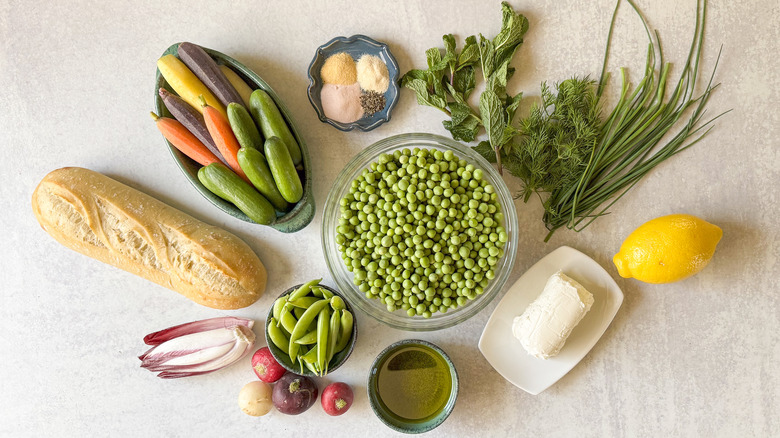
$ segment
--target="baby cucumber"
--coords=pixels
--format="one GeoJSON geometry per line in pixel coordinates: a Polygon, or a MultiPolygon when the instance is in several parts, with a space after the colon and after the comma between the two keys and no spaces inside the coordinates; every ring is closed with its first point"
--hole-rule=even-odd
{"type": "Polygon", "coordinates": [[[288,207],[288,203],[279,191],[267,163],[266,159],[259,150],[253,148],[243,147],[237,153],[238,164],[258,191],[269,200],[278,211],[285,211],[288,207]]]}
{"type": "Polygon", "coordinates": [[[296,203],[302,198],[303,190],[301,182],[287,148],[283,141],[277,137],[273,136],[267,139],[264,146],[265,154],[270,170],[276,185],[283,198],[291,203],[296,203]]]}
{"type": "Polygon", "coordinates": [[[250,111],[255,120],[260,127],[263,134],[266,139],[274,136],[279,137],[286,146],[293,163],[297,165],[301,162],[302,157],[300,148],[278,108],[268,93],[263,90],[255,90],[250,97],[250,111]]]}
{"type": "Polygon", "coordinates": [[[239,143],[243,147],[255,148],[259,150],[263,148],[263,140],[261,135],[251,116],[244,106],[238,103],[232,102],[227,107],[227,111],[230,127],[239,143]]]}
{"type": "Polygon", "coordinates": [[[181,42],[178,48],[178,56],[190,69],[214,94],[225,107],[232,102],[241,103],[241,97],[232,85],[227,79],[214,60],[199,46],[195,44],[187,42],[181,42]]]}
{"type": "Polygon", "coordinates": [[[201,168],[198,172],[198,179],[206,188],[218,196],[232,203],[256,223],[267,225],[272,223],[276,217],[274,209],[270,202],[227,167],[220,163],[213,163],[201,168]]]}

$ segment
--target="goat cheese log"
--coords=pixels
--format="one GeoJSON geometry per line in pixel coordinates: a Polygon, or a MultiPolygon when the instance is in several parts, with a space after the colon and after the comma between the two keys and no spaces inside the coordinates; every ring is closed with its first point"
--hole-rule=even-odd
{"type": "Polygon", "coordinates": [[[251,305],[263,294],[266,284],[266,270],[259,258],[245,242],[227,231],[200,221],[150,196],[94,171],[76,167],[68,167],[53,171],[45,176],[33,193],[32,202],[33,211],[41,227],[64,246],[167,287],[204,306],[219,309],[237,309],[251,305]]]}
{"type": "Polygon", "coordinates": [[[558,354],[574,328],[590,309],[594,301],[592,294],[576,281],[559,271],[549,278],[540,296],[536,298],[520,316],[514,318],[512,329],[513,335],[517,338],[528,353],[540,359],[547,359],[558,354]]]}

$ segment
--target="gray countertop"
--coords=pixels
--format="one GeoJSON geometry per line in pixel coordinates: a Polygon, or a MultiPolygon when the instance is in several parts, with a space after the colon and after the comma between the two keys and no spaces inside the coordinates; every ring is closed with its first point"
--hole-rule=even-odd
{"type": "MultiPolygon", "coordinates": [[[[0,1],[0,144],[7,157],[0,164],[3,233],[0,308],[0,436],[272,436],[396,435],[371,414],[365,392],[367,370],[377,353],[396,340],[417,337],[439,344],[452,358],[460,375],[461,392],[451,417],[429,436],[777,436],[780,432],[780,221],[780,149],[778,142],[780,8],[775,1],[715,2],[709,8],[702,72],[710,73],[721,43],[723,51],[716,79],[723,84],[711,98],[710,115],[732,108],[703,142],[656,168],[606,215],[580,233],[559,230],[547,244],[539,201],[516,201],[522,235],[510,284],[539,259],[562,244],[579,249],[603,265],[623,290],[626,299],[607,332],[580,364],[548,390],[534,397],[511,385],[492,369],[476,347],[479,336],[498,300],[461,326],[431,333],[394,331],[359,313],[360,335],[353,357],[327,379],[348,382],[357,392],[353,408],[342,417],[329,418],[318,405],[296,418],[274,412],[258,419],[245,416],[237,407],[238,390],[254,378],[248,360],[211,375],[164,381],[138,367],[145,334],[184,322],[227,314],[262,319],[278,291],[320,274],[331,284],[320,246],[321,209],[333,179],[351,156],[381,138],[405,132],[429,132],[446,135],[439,111],[417,105],[411,92],[404,90],[390,122],[369,133],[341,132],[319,121],[306,96],[306,70],[317,46],[338,35],[365,34],[389,44],[402,71],[425,65],[424,50],[442,46],[441,35],[496,34],[501,19],[499,3],[435,1],[229,2],[137,2],[125,5],[108,2],[0,1]],[[311,226],[291,236],[236,220],[213,208],[181,175],[150,118],[156,59],[172,42],[187,40],[224,52],[245,63],[271,84],[292,111],[312,153],[317,214],[311,226]],[[249,308],[227,313],[199,306],[166,289],[61,247],[37,225],[30,207],[31,192],[47,171],[73,165],[97,170],[147,192],[207,222],[220,226],[244,238],[267,265],[269,281],[266,295],[249,308]],[[710,265],[700,274],[675,284],[653,285],[620,278],[610,260],[630,231],[651,218],[672,213],[692,213],[720,226],[725,234],[710,265]]],[[[511,2],[530,19],[530,28],[513,64],[518,69],[508,88],[527,93],[521,115],[539,93],[540,81],[599,74],[613,1],[567,1],[511,2]]],[[[694,24],[694,1],[640,1],[650,24],[658,29],[675,76],[686,54],[694,24]]],[[[626,65],[636,80],[644,63],[647,36],[625,2],[618,17],[611,69],[626,65]]],[[[508,177],[509,187],[519,189],[518,180],[508,177]]]]}

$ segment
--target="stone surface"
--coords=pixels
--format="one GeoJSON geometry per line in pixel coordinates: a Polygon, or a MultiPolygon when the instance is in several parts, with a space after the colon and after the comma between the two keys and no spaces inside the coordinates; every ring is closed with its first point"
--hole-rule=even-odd
{"type": "MultiPolygon", "coordinates": [[[[351,411],[333,419],[316,406],[302,416],[287,417],[275,412],[263,418],[249,418],[237,408],[238,391],[255,377],[246,358],[237,366],[206,376],[164,382],[138,367],[144,334],[183,322],[229,314],[262,319],[277,292],[319,274],[331,285],[320,247],[321,212],[329,187],[346,161],[364,147],[388,135],[422,131],[446,135],[439,111],[418,106],[409,90],[404,90],[390,122],[370,132],[342,132],[319,122],[306,97],[306,72],[315,48],[335,36],[362,33],[389,44],[403,71],[425,65],[424,50],[441,44],[444,33],[495,35],[500,25],[499,3],[432,1],[235,2],[229,9],[220,1],[181,6],[171,2],[56,2],[0,1],[0,144],[7,157],[0,163],[3,234],[0,281],[0,436],[272,436],[396,435],[371,414],[365,392],[366,370],[378,352],[396,340],[418,337],[438,344],[451,356],[460,373],[461,393],[451,417],[429,436],[663,436],[764,437],[780,435],[780,301],[777,291],[780,263],[778,111],[780,9],[774,1],[714,2],[709,9],[703,71],[711,72],[721,43],[724,47],[716,79],[723,84],[712,98],[709,115],[733,108],[703,142],[657,168],[606,215],[581,233],[561,230],[545,245],[540,203],[516,201],[523,236],[511,283],[541,257],[564,243],[590,255],[610,271],[625,293],[624,305],[602,339],[579,365],[550,389],[534,397],[509,384],[489,366],[477,349],[477,340],[497,300],[464,325],[430,334],[393,331],[359,313],[361,335],[351,360],[320,385],[336,379],[354,386],[356,397],[351,411]],[[147,113],[152,109],[155,60],[173,42],[186,40],[219,50],[255,69],[285,99],[309,145],[313,160],[317,214],[306,230],[290,235],[243,223],[217,210],[193,189],[178,170],[147,113]],[[221,226],[243,237],[265,261],[269,274],[268,293],[256,304],[240,311],[222,312],[200,307],[161,287],[63,248],[39,228],[30,209],[30,196],[37,182],[50,170],[67,165],[85,166],[124,181],[208,222],[221,226]],[[626,235],[638,225],[657,216],[676,212],[694,214],[721,226],[725,232],[711,265],[698,275],[680,283],[656,286],[618,278],[610,259],[626,235]]],[[[540,81],[599,74],[613,1],[512,2],[530,21],[530,31],[513,64],[518,68],[509,88],[527,92],[521,113],[537,98],[540,81]]],[[[678,72],[685,56],[694,21],[694,2],[641,0],[639,4],[663,38],[665,54],[678,72]]],[[[646,39],[638,21],[624,1],[619,14],[611,70],[625,64],[636,80],[644,63],[646,39]]]]}

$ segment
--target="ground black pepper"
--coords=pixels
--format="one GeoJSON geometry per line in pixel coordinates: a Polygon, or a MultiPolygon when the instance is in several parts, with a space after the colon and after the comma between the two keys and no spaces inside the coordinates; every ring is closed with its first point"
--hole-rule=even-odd
{"type": "Polygon", "coordinates": [[[386,102],[384,95],[373,91],[363,92],[360,97],[360,101],[361,105],[364,110],[365,114],[369,116],[374,114],[384,109],[386,102]]]}

